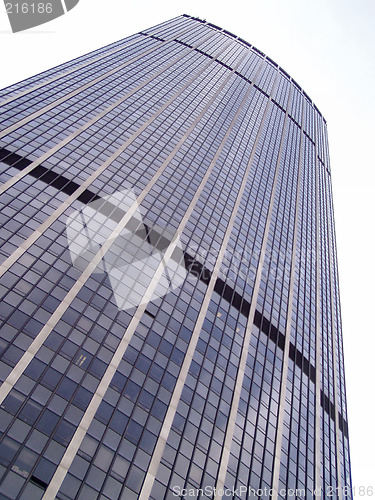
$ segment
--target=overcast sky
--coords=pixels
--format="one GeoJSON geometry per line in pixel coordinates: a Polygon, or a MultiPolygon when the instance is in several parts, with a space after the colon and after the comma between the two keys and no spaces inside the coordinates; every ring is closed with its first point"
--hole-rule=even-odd
{"type": "Polygon", "coordinates": [[[4,87],[44,70],[175,16],[185,13],[206,19],[238,35],[253,44],[283,67],[302,87],[317,105],[328,123],[337,235],[342,306],[353,483],[357,490],[362,486],[375,486],[374,376],[375,362],[374,322],[370,312],[375,310],[374,195],[375,180],[373,147],[375,142],[374,132],[375,100],[375,2],[371,0],[257,0],[217,2],[213,1],[98,0],[80,0],[78,6],[64,16],[38,28],[16,34],[11,33],[5,10],[0,11],[0,50],[1,55],[0,88],[4,87]]]}

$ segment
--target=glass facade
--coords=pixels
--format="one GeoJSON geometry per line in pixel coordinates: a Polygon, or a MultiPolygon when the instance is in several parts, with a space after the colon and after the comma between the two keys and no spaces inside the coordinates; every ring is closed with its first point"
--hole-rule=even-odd
{"type": "MultiPolygon", "coordinates": [[[[81,57],[0,91],[1,242],[0,257],[1,334],[0,339],[0,499],[34,500],[115,499],[230,498],[327,498],[352,499],[337,261],[326,121],[308,96],[282,68],[255,47],[215,25],[184,15],[81,57]],[[107,197],[131,188],[147,223],[169,228],[180,235],[186,272],[182,285],[151,301],[142,301],[132,309],[118,309],[111,281],[97,254],[81,269],[72,262],[66,226],[69,217],[94,203],[105,211],[107,197]]],[[[119,233],[130,224],[131,213],[109,214],[119,233]]],[[[108,237],[99,255],[109,255],[115,237],[108,237]]]]}

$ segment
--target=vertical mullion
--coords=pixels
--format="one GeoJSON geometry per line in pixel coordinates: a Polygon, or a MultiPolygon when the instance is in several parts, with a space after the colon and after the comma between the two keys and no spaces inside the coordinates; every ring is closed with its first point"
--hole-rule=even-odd
{"type": "MultiPolygon", "coordinates": [[[[275,171],[274,182],[270,200],[270,203],[263,241],[251,303],[247,326],[243,342],[243,345],[240,359],[240,363],[237,374],[229,419],[226,432],[224,446],[220,461],[218,478],[216,486],[216,490],[215,499],[221,500],[224,489],[225,480],[228,466],[238,409],[245,371],[249,348],[252,328],[262,271],[264,262],[274,200],[281,156],[282,145],[284,141],[288,111],[286,111],[282,134],[280,142],[280,150],[275,171]]],[[[277,72],[268,101],[267,106],[271,103],[278,79],[279,75],[277,72]]],[[[265,115],[257,138],[259,142],[265,119],[265,115]]],[[[254,145],[253,152],[249,162],[250,165],[256,152],[256,145],[254,145]]],[[[289,101],[291,93],[292,85],[290,88],[289,101]]]]}
{"type": "Polygon", "coordinates": [[[296,259],[297,236],[298,228],[301,175],[302,153],[304,148],[303,137],[305,116],[304,114],[305,100],[303,100],[302,119],[300,134],[298,169],[297,184],[296,205],[294,225],[293,241],[293,245],[290,282],[289,285],[288,308],[285,338],[285,343],[283,361],[281,387],[279,402],[279,407],[277,427],[274,464],[272,491],[272,498],[276,500],[278,496],[278,490],[281,455],[282,440],[284,423],[285,407],[284,403],[286,395],[287,380],[289,361],[289,352],[292,315],[294,290],[296,259]]]}

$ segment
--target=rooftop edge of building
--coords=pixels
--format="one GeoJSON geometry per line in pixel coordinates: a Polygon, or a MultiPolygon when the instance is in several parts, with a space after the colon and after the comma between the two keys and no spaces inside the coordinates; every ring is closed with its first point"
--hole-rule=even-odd
{"type": "Polygon", "coordinates": [[[288,72],[287,72],[279,65],[272,59],[259,49],[252,44],[248,42],[242,38],[227,30],[217,25],[207,21],[206,19],[202,19],[196,16],[189,15],[184,13],[181,17],[186,17],[197,21],[207,25],[224,33],[243,43],[263,57],[282,73],[287,78],[302,92],[305,97],[311,104],[317,112],[322,118],[326,125],[327,121],[317,106],[310,97],[302,88],[291,76],[288,72]]]}

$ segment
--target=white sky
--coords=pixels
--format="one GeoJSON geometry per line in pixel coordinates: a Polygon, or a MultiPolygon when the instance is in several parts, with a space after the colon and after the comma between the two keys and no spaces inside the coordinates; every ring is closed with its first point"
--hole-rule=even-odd
{"type": "Polygon", "coordinates": [[[246,0],[232,0],[223,2],[188,0],[173,1],[129,0],[80,0],[79,5],[66,15],[45,25],[13,35],[4,9],[0,10],[0,45],[1,61],[0,88],[4,87],[44,70],[175,16],[185,13],[206,19],[240,36],[256,46],[277,62],[302,86],[324,115],[328,123],[338,246],[343,322],[353,484],[357,491],[360,486],[375,486],[375,434],[373,374],[375,366],[374,322],[370,313],[375,307],[374,235],[373,206],[375,179],[373,154],[375,102],[375,2],[371,0],[246,0]]]}

